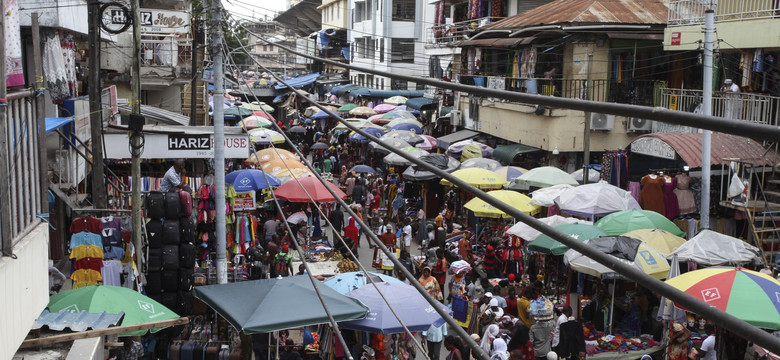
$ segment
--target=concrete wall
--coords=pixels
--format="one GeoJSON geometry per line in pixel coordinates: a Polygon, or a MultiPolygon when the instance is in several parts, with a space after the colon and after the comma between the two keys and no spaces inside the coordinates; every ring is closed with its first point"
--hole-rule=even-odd
{"type": "Polygon", "coordinates": [[[347,11],[348,5],[346,0],[338,0],[329,4],[322,8],[322,29],[338,28],[342,29],[346,29],[348,25],[347,11]],[[333,15],[331,18],[331,11],[333,15]]]}
{"type": "Polygon", "coordinates": [[[48,304],[49,297],[48,268],[48,258],[49,238],[48,225],[42,221],[14,245],[13,252],[17,258],[4,257],[0,258],[0,282],[3,286],[0,296],[0,348],[0,359],[10,359],[14,354],[28,333],[34,321],[48,304]]]}
{"type": "Polygon", "coordinates": [[[146,104],[170,111],[178,113],[181,111],[182,103],[182,96],[183,86],[173,85],[161,90],[151,91],[152,90],[146,92],[146,104]]]}

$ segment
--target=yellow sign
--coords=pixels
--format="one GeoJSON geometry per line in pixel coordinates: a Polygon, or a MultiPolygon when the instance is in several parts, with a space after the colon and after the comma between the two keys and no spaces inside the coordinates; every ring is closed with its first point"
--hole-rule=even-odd
{"type": "Polygon", "coordinates": [[[233,209],[235,211],[245,211],[252,210],[256,209],[256,206],[254,196],[254,192],[248,192],[246,193],[238,193],[235,198],[233,209]]]}
{"type": "Polygon", "coordinates": [[[670,94],[670,98],[669,109],[673,110],[677,110],[678,104],[678,95],[673,95],[675,94],[671,95],[670,94]]]}

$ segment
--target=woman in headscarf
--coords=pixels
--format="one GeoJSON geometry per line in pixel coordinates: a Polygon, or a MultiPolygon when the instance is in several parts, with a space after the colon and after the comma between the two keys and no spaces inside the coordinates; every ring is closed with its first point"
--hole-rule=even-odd
{"type": "Polygon", "coordinates": [[[458,273],[454,274],[450,281],[450,285],[449,292],[451,297],[455,297],[464,296],[466,287],[465,274],[468,272],[464,269],[458,273]]]}
{"type": "Polygon", "coordinates": [[[435,277],[431,276],[431,268],[427,266],[423,269],[422,276],[418,280],[419,282],[431,296],[440,301],[444,299],[439,285],[435,277]]]}
{"type": "Polygon", "coordinates": [[[509,356],[507,349],[507,344],[505,340],[500,336],[496,336],[493,341],[492,346],[493,350],[490,354],[492,360],[506,360],[509,356]]]}
{"type": "Polygon", "coordinates": [[[350,238],[357,246],[359,239],[359,230],[353,217],[350,217],[348,221],[348,225],[344,228],[344,236],[350,238]]]}
{"type": "MultiPolygon", "coordinates": [[[[483,350],[488,354],[492,355],[494,353],[494,349],[496,349],[496,345],[503,348],[505,354],[507,349],[506,342],[499,335],[500,330],[498,324],[489,324],[485,330],[482,336],[480,345],[483,350]],[[496,344],[496,342],[502,343],[504,344],[496,344]]],[[[507,356],[499,360],[505,360],[507,356]]]]}

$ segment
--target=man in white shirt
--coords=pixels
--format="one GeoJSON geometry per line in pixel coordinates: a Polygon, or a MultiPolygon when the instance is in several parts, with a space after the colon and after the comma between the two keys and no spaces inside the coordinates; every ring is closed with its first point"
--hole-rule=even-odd
{"type": "Polygon", "coordinates": [[[404,222],[403,233],[404,246],[404,250],[410,251],[412,235],[412,228],[409,220],[405,218],[404,222]]]}
{"type": "Polygon", "coordinates": [[[560,339],[560,325],[568,321],[569,316],[571,316],[572,312],[572,308],[567,305],[562,308],[562,313],[556,320],[555,327],[553,333],[552,346],[554,350],[555,350],[559,343],[560,339]]]}
{"type": "Polygon", "coordinates": [[[702,342],[700,350],[697,355],[697,359],[704,360],[717,360],[716,353],[715,343],[716,345],[715,326],[711,323],[707,323],[704,328],[705,332],[710,335],[702,342]]]}

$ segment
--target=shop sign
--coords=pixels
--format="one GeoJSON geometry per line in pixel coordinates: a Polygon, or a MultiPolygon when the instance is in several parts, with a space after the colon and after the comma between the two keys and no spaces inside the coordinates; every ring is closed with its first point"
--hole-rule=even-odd
{"type": "Polygon", "coordinates": [[[238,193],[234,199],[234,203],[233,210],[236,211],[244,211],[255,210],[256,208],[255,197],[254,199],[255,192],[249,192],[245,193],[238,193]]]}
{"type": "Polygon", "coordinates": [[[671,37],[671,45],[681,45],[681,32],[672,32],[671,37]]]}
{"type": "MultiPolygon", "coordinates": [[[[174,158],[214,158],[214,141],[213,134],[186,134],[182,133],[166,134],[145,133],[145,141],[144,148],[141,158],[169,159],[174,158]]],[[[104,135],[106,145],[106,158],[113,159],[126,159],[131,158],[128,147],[129,137],[124,133],[111,133],[104,135]]],[[[246,159],[249,155],[250,143],[247,134],[225,134],[224,146],[226,158],[246,159]]]]}
{"type": "Polygon", "coordinates": [[[673,160],[676,159],[676,152],[669,144],[658,138],[652,137],[642,137],[634,140],[631,144],[631,152],[634,153],[673,160]]]}
{"type": "Polygon", "coordinates": [[[154,9],[141,9],[140,13],[141,17],[141,32],[166,33],[189,33],[190,19],[192,17],[183,11],[177,11],[154,9]]]}

